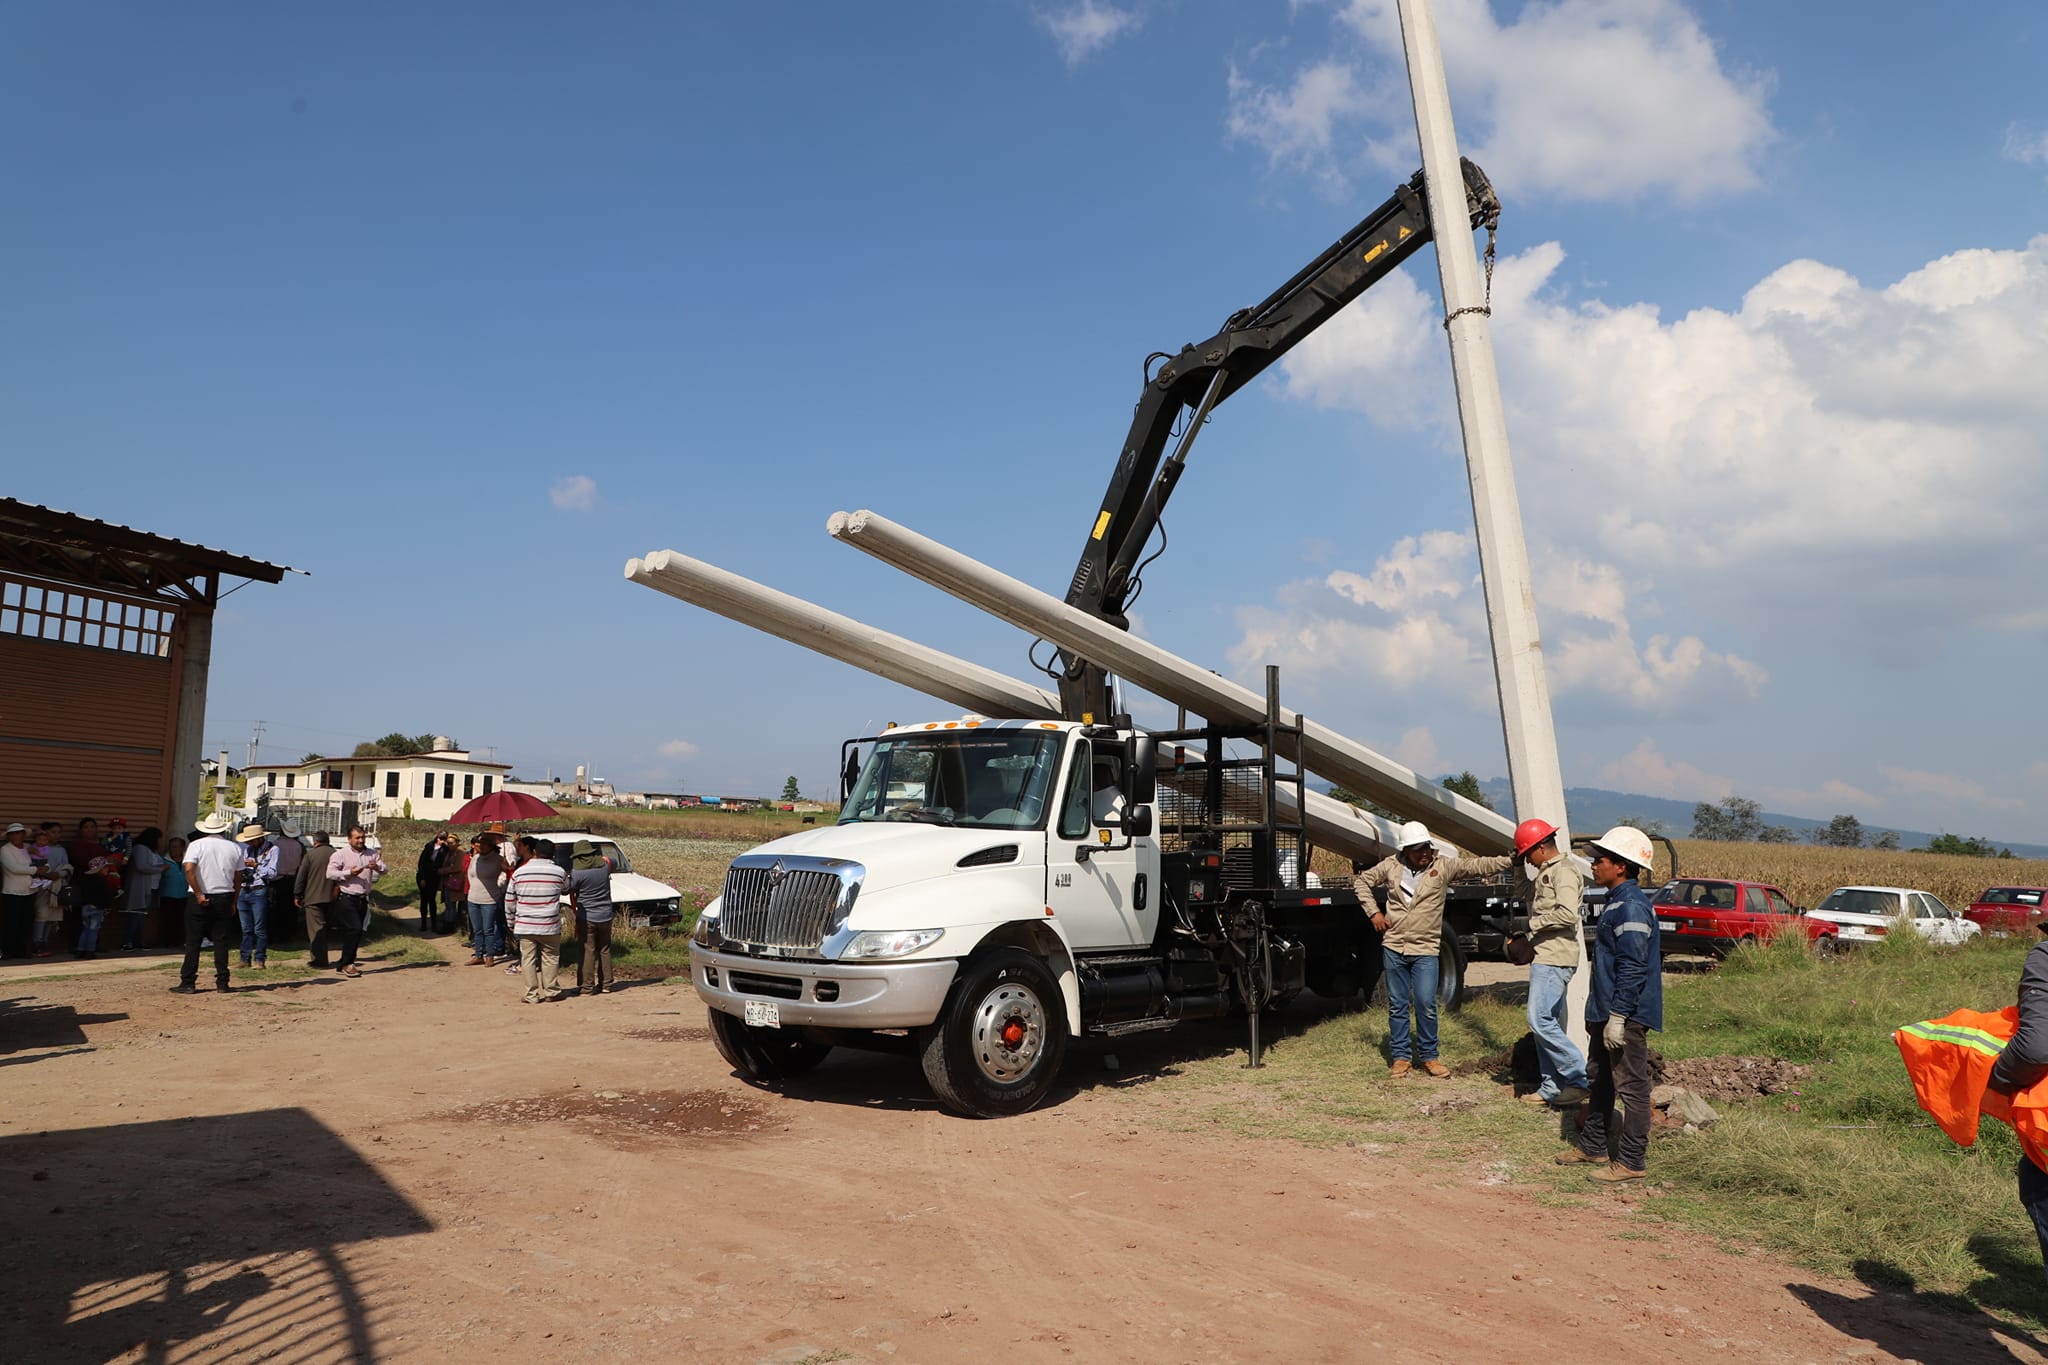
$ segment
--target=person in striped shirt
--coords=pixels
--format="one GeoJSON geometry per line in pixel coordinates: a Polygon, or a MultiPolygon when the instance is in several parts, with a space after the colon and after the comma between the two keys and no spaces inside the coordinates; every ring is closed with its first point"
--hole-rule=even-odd
{"type": "Polygon", "coordinates": [[[568,886],[568,875],[552,857],[542,856],[538,841],[527,835],[517,840],[521,860],[510,878],[505,908],[517,943],[526,1003],[536,1004],[561,998],[558,975],[562,921],[561,900],[568,886]]]}

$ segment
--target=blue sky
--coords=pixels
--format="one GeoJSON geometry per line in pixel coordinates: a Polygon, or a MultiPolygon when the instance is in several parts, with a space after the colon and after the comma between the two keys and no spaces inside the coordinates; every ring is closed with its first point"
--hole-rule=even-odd
{"type": "MultiPolygon", "coordinates": [[[[0,140],[9,170],[0,420],[15,495],[308,569],[228,599],[217,632],[206,740],[240,757],[256,719],[272,760],[396,730],[446,732],[531,774],[585,763],[625,786],[766,794],[791,773],[829,793],[840,738],[943,706],[624,582],[626,558],[670,547],[1020,676],[1028,640],[825,538],[830,512],[868,506],[1055,592],[1063,588],[1120,445],[1146,353],[1199,338],[1282,282],[1418,164],[1391,3],[964,0],[904,6],[10,6],[0,18],[0,140]]],[[[1438,5],[1462,148],[1489,171],[1505,202],[1493,322],[1568,782],[1701,800],[1740,792],[1789,813],[2048,841],[2048,753],[2037,695],[2047,670],[2048,113],[2040,7],[2010,0],[1941,15],[1897,4],[1446,0],[1438,5]]],[[[1291,703],[1423,770],[1505,771],[1432,258],[1425,252],[1218,412],[1167,515],[1172,542],[1137,611],[1147,637],[1247,682],[1277,661],[1291,703]]]]}

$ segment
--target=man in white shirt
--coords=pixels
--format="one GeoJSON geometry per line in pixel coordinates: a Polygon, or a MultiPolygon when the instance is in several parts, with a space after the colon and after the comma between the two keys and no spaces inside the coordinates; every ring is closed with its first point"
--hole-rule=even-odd
{"type": "Polygon", "coordinates": [[[214,947],[216,989],[224,992],[230,989],[228,958],[230,937],[240,933],[235,903],[244,876],[244,850],[227,836],[228,820],[217,813],[200,820],[197,829],[201,836],[188,846],[183,864],[191,892],[186,908],[185,949],[179,984],[171,988],[173,993],[188,994],[197,993],[196,980],[202,940],[210,936],[214,947]]]}
{"type": "Polygon", "coordinates": [[[4,843],[0,843],[0,956],[28,957],[35,904],[34,887],[36,872],[34,860],[26,847],[27,827],[19,822],[7,825],[4,843]]]}

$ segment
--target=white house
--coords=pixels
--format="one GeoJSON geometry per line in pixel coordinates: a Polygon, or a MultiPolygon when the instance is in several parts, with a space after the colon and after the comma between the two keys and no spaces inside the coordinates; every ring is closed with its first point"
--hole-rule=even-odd
{"type": "Polygon", "coordinates": [[[259,764],[249,769],[247,802],[252,808],[266,796],[272,808],[334,808],[347,801],[355,802],[362,823],[373,826],[378,816],[446,821],[464,802],[494,791],[511,765],[474,759],[467,751],[448,749],[395,757],[314,757],[297,764],[259,764]]]}

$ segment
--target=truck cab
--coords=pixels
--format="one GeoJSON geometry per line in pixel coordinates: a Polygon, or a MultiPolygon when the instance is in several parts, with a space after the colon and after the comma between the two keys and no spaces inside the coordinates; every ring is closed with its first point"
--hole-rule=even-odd
{"type": "MultiPolygon", "coordinates": [[[[809,1069],[835,1045],[913,1050],[940,1099],[956,1111],[987,1117],[1030,1109],[1051,1089],[1069,1038],[1112,1035],[1265,1005],[1306,984],[1312,954],[1324,969],[1335,952],[1362,957],[1366,920],[1349,891],[1229,885],[1225,863],[1244,863],[1210,825],[1186,820],[1208,778],[1183,755],[1162,782],[1155,738],[1127,726],[971,717],[895,727],[849,746],[851,778],[837,824],[780,838],[736,859],[692,936],[692,974],[723,1056],[746,1077],[771,1081],[809,1069]],[[1162,831],[1160,804],[1174,807],[1177,824],[1162,831]]],[[[1355,990],[1356,971],[1323,975],[1355,990]]]]}

